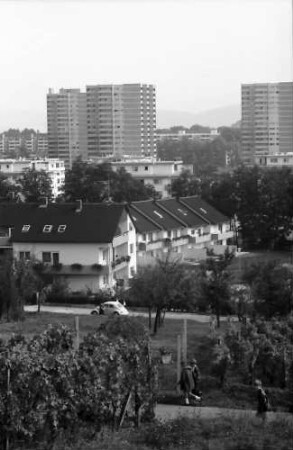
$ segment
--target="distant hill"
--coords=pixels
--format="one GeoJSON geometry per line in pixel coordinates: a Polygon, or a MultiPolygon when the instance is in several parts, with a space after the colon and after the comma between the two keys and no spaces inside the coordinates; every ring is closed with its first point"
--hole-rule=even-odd
{"type": "Polygon", "coordinates": [[[221,126],[231,126],[240,120],[241,114],[240,105],[228,105],[228,106],[205,111],[197,113],[192,113],[183,111],[163,110],[157,110],[157,128],[169,128],[173,126],[182,126],[189,127],[195,124],[198,124],[217,128],[221,126]]]}

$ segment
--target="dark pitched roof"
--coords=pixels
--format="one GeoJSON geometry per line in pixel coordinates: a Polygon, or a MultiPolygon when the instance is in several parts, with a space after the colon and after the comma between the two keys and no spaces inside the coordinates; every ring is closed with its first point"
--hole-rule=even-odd
{"type": "Polygon", "coordinates": [[[191,209],[197,214],[212,224],[217,224],[225,222],[229,222],[229,218],[220,212],[201,198],[197,196],[191,196],[189,197],[182,197],[178,199],[179,203],[186,207],[191,209]]]}
{"type": "Polygon", "coordinates": [[[128,207],[128,210],[134,224],[135,228],[138,233],[144,233],[152,231],[159,231],[161,228],[142,214],[134,205],[130,204],[128,207]]]}
{"type": "Polygon", "coordinates": [[[170,214],[161,208],[158,203],[151,200],[135,202],[132,203],[136,210],[140,211],[144,216],[150,220],[153,226],[154,223],[157,224],[157,228],[167,230],[176,229],[184,227],[183,223],[175,218],[170,214]]]}
{"type": "Polygon", "coordinates": [[[125,209],[125,205],[111,204],[112,205],[98,204],[83,204],[81,212],[76,212],[77,204],[50,204],[46,207],[41,207],[36,204],[0,204],[0,226],[12,227],[12,238],[14,242],[35,242],[90,243],[108,243],[112,241],[113,237],[119,233],[118,226],[121,215],[125,209]],[[52,225],[52,230],[46,234],[43,230],[45,225],[52,225]],[[67,225],[64,232],[58,231],[59,225],[67,225]],[[24,225],[30,225],[28,232],[21,231],[24,225]]]}
{"type": "Polygon", "coordinates": [[[157,205],[158,204],[166,209],[171,213],[176,216],[184,222],[185,222],[187,227],[198,227],[207,225],[207,221],[203,219],[198,215],[193,212],[188,208],[183,205],[178,200],[174,198],[166,199],[157,201],[157,205]]]}

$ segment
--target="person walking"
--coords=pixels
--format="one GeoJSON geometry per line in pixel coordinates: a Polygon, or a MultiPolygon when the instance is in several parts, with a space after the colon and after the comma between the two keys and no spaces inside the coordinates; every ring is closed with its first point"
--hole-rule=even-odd
{"type": "Polygon", "coordinates": [[[269,403],[267,395],[264,389],[263,388],[261,380],[256,380],[255,382],[257,397],[257,409],[256,416],[261,417],[264,422],[266,419],[266,411],[267,413],[269,407],[269,403]]]}
{"type": "Polygon", "coordinates": [[[199,387],[200,376],[200,372],[199,368],[197,364],[197,360],[196,359],[192,359],[190,363],[191,367],[192,374],[194,383],[194,387],[193,392],[195,395],[200,396],[199,387]]]}
{"type": "Polygon", "coordinates": [[[181,363],[182,367],[179,383],[181,391],[182,391],[184,399],[184,404],[189,406],[190,402],[190,398],[191,399],[195,401],[201,401],[201,398],[195,394],[194,393],[195,386],[194,379],[192,371],[192,368],[190,364],[185,365],[184,363],[181,363]]]}

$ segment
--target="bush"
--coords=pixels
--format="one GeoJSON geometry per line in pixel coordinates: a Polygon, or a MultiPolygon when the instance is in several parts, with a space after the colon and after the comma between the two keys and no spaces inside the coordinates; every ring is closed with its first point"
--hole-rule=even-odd
{"type": "Polygon", "coordinates": [[[120,326],[121,334],[116,333],[115,339],[107,336],[107,332],[112,335],[117,320],[112,327],[100,329],[96,333],[86,336],[78,351],[73,350],[74,335],[66,326],[50,327],[43,333],[34,337],[31,341],[27,342],[20,336],[16,336],[4,346],[4,351],[0,355],[0,448],[7,435],[12,441],[17,438],[30,445],[42,435],[44,440],[53,441],[60,431],[65,430],[71,433],[82,424],[89,423],[98,431],[103,426],[114,426],[121,412],[126,398],[132,392],[129,414],[137,419],[139,409],[144,417],[150,417],[155,399],[156,372],[149,359],[147,334],[134,333],[134,329],[142,328],[135,323],[131,332],[127,332],[131,323],[120,326]],[[7,383],[9,383],[9,392],[7,392],[7,383]],[[121,335],[127,335],[127,339],[121,335]]]}

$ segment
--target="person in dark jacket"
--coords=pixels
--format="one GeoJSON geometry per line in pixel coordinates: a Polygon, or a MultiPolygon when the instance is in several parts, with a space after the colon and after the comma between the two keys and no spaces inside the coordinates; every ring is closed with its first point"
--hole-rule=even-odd
{"type": "Polygon", "coordinates": [[[268,410],[268,406],[269,404],[267,395],[265,391],[262,386],[262,382],[260,380],[256,380],[255,383],[257,395],[257,411],[256,415],[260,417],[264,420],[266,419],[266,413],[268,410]]]}
{"type": "Polygon", "coordinates": [[[197,401],[200,401],[201,399],[200,397],[194,394],[195,384],[191,366],[190,364],[186,365],[182,362],[182,367],[181,374],[179,382],[181,391],[182,391],[184,398],[184,402],[187,406],[188,405],[190,404],[189,400],[190,398],[197,401]]]}
{"type": "Polygon", "coordinates": [[[193,393],[196,395],[200,395],[199,386],[200,376],[200,372],[196,359],[192,359],[190,363],[194,382],[194,386],[193,393]]]}

